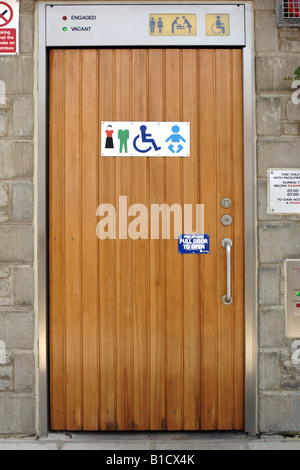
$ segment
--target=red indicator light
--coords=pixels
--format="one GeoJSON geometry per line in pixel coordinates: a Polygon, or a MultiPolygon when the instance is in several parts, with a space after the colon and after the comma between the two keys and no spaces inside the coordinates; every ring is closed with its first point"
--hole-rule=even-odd
{"type": "Polygon", "coordinates": [[[292,15],[292,17],[299,17],[300,7],[300,0],[289,0],[288,4],[289,10],[289,11],[292,15]]]}
{"type": "Polygon", "coordinates": [[[67,20],[67,16],[63,16],[62,18],[65,22],[67,20]]]}
{"type": "Polygon", "coordinates": [[[300,308],[300,303],[297,303],[296,306],[296,308],[300,308]]]}

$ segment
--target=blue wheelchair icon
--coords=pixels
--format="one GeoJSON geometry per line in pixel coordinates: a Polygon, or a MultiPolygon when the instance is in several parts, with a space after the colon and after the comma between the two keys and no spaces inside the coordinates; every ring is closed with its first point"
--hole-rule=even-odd
{"type": "Polygon", "coordinates": [[[146,133],[147,127],[148,126],[144,125],[140,126],[141,134],[136,136],[133,141],[133,145],[136,151],[140,153],[146,153],[150,151],[153,145],[154,150],[157,151],[161,149],[161,147],[158,147],[155,141],[152,137],[152,134],[148,133],[149,134],[146,133]],[[151,144],[148,148],[144,149],[142,149],[138,148],[137,143],[137,142],[140,137],[143,144],[144,143],[151,143],[151,144]]]}

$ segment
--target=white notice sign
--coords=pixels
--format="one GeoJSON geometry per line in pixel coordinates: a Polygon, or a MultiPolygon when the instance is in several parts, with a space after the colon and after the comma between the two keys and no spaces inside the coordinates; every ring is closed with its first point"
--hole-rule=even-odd
{"type": "Polygon", "coordinates": [[[269,195],[269,205],[268,212],[272,214],[295,214],[300,213],[300,169],[268,169],[269,195]]]}
{"type": "Polygon", "coordinates": [[[186,157],[190,156],[190,122],[140,122],[108,121],[101,123],[101,156],[105,156],[124,157],[129,156],[186,157]]]}

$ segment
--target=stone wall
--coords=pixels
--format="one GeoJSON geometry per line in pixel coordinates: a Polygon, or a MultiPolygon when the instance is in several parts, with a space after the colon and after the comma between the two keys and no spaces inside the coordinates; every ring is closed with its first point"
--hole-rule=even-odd
{"type": "Polygon", "coordinates": [[[300,105],[292,104],[292,82],[283,79],[288,76],[294,76],[293,72],[300,66],[300,28],[276,27],[275,0],[256,0],[254,4],[255,10],[256,86],[257,142],[258,246],[259,253],[258,294],[259,313],[258,324],[259,360],[259,432],[300,432],[300,365],[294,365],[291,360],[293,339],[287,338],[285,332],[285,279],[284,260],[290,258],[300,258],[300,216],[273,216],[267,213],[267,168],[300,168],[300,141],[299,137],[300,117],[300,105]]]}
{"type": "Polygon", "coordinates": [[[0,342],[0,433],[20,433],[25,434],[34,433],[36,429],[35,418],[35,357],[34,353],[35,335],[34,294],[34,186],[33,182],[34,170],[34,105],[33,101],[34,81],[34,19],[35,1],[23,0],[20,4],[20,55],[16,57],[0,56],[0,342]]]}

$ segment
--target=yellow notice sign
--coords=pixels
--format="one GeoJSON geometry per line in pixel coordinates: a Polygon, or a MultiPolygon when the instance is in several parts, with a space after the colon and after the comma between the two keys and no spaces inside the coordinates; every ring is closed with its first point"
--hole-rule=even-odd
{"type": "Polygon", "coordinates": [[[197,33],[196,14],[149,14],[149,32],[150,36],[195,36],[197,33]]]}
{"type": "Polygon", "coordinates": [[[206,35],[209,36],[229,36],[230,34],[230,16],[227,14],[207,14],[206,17],[206,35]]]}

